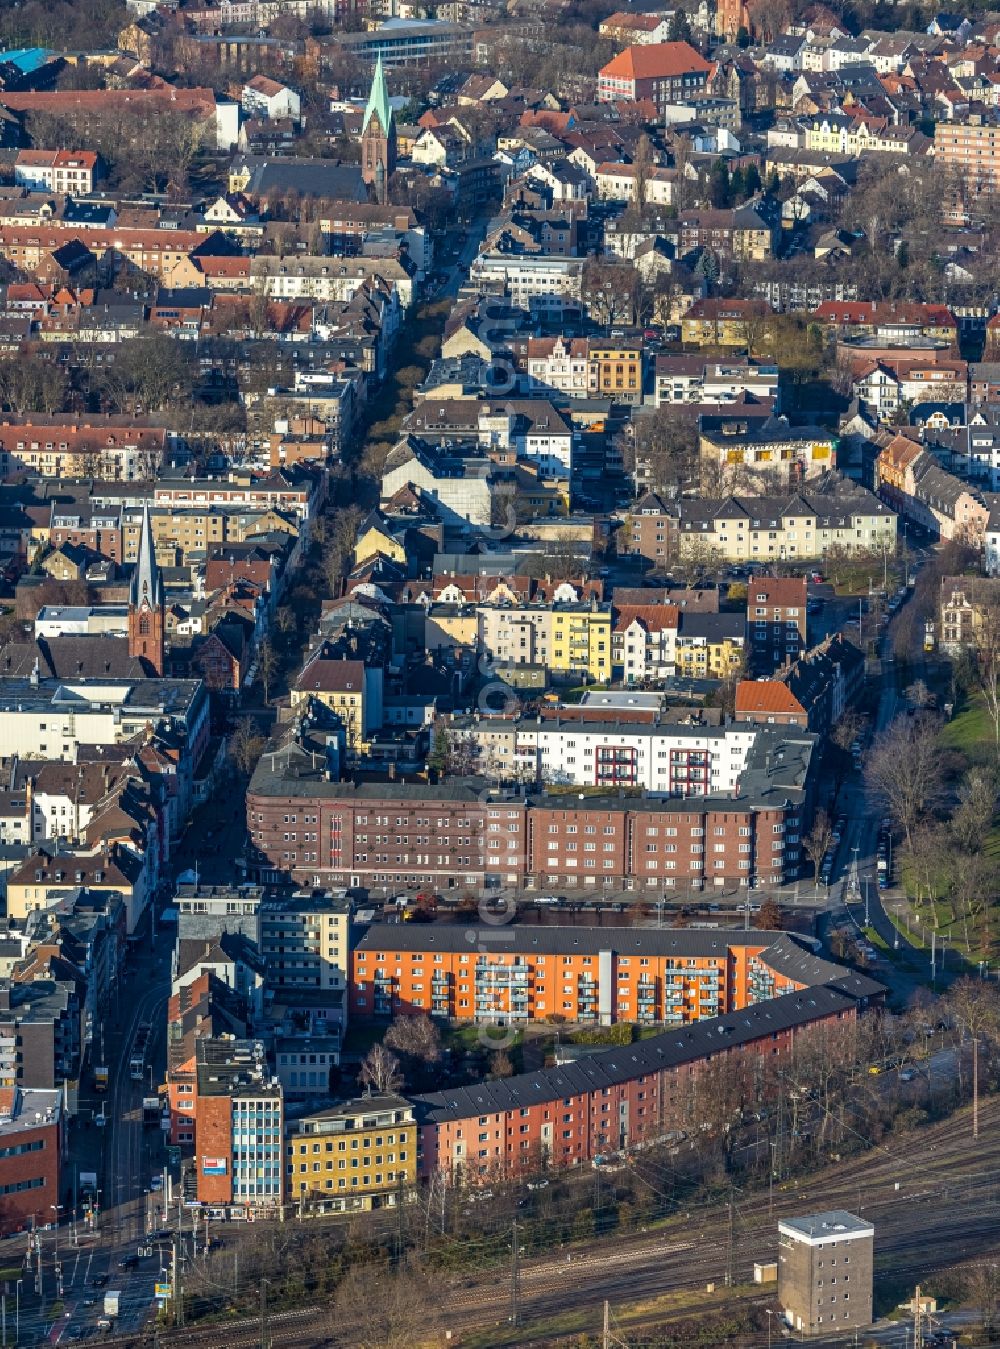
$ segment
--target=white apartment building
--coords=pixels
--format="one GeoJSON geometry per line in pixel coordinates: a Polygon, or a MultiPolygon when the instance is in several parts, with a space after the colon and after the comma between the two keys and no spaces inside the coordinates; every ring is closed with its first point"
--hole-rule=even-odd
{"type": "Polygon", "coordinates": [[[612,657],[614,666],[622,669],[622,676],[626,684],[638,684],[648,680],[660,680],[673,677],[676,672],[676,646],[680,611],[674,606],[654,606],[664,611],[660,615],[640,614],[628,611],[619,611],[618,620],[612,634],[612,657]]]}
{"type": "Polygon", "coordinates": [[[48,150],[31,149],[18,152],[14,167],[16,184],[37,191],[47,191],[60,194],[84,195],[92,193],[97,172],[98,155],[91,151],[48,150]]]}
{"type": "Polygon", "coordinates": [[[406,310],[414,298],[413,280],[397,260],[389,258],[354,259],[330,257],[272,257],[257,255],[250,264],[253,286],[261,286],[268,297],[277,300],[311,299],[323,302],[351,300],[364,283],[374,278],[381,278],[398,292],[400,305],[406,310]]]}
{"type": "Polygon", "coordinates": [[[497,252],[479,254],[470,267],[470,283],[488,288],[500,288],[509,294],[513,303],[531,310],[561,313],[564,309],[577,307],[581,298],[584,261],[578,258],[568,258],[552,255],[513,255],[497,252]]]}
{"type": "Polygon", "coordinates": [[[779,373],[776,365],[737,360],[706,362],[696,356],[661,356],[656,361],[654,381],[654,401],[656,408],[666,404],[735,402],[745,394],[764,399],[778,399],[779,373]]]}
{"type": "Polygon", "coordinates": [[[457,718],[447,726],[452,739],[476,754],[483,769],[508,780],[570,786],[606,788],[637,787],[652,792],[681,797],[734,792],[760,728],[745,725],[716,728],[607,722],[566,722],[541,719],[514,721],[457,718]]]}

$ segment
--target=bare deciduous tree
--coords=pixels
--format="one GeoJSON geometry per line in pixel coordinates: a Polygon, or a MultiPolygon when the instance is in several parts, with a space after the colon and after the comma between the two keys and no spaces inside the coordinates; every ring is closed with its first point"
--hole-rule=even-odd
{"type": "Polygon", "coordinates": [[[811,830],[803,840],[803,848],[814,868],[814,883],[818,884],[820,867],[832,841],[833,827],[829,814],[821,809],[816,813],[811,830]]]}
{"type": "Polygon", "coordinates": [[[362,1086],[380,1095],[392,1094],[399,1090],[403,1083],[399,1058],[382,1044],[372,1045],[362,1064],[358,1077],[362,1086]]]}
{"type": "Polygon", "coordinates": [[[402,1269],[390,1274],[376,1264],[354,1266],[338,1286],[335,1304],[339,1324],[351,1328],[346,1338],[357,1349],[409,1349],[417,1339],[434,1339],[433,1328],[441,1303],[440,1292],[433,1289],[429,1281],[417,1270],[402,1269]],[[420,1334],[415,1337],[415,1327],[420,1327],[420,1334]]]}
{"type": "Polygon", "coordinates": [[[442,1057],[442,1041],[439,1029],[426,1015],[418,1016],[398,1016],[386,1032],[384,1043],[392,1049],[425,1063],[435,1063],[442,1057]]]}
{"type": "Polygon", "coordinates": [[[269,700],[270,688],[279,665],[278,655],[270,639],[266,638],[260,644],[257,654],[257,662],[264,695],[265,703],[269,700]]]}
{"type": "Polygon", "coordinates": [[[904,832],[908,844],[912,844],[914,831],[937,796],[941,781],[940,753],[937,741],[937,724],[929,717],[903,718],[896,720],[888,730],[878,737],[869,755],[866,774],[869,785],[881,797],[894,820],[904,832]]]}
{"type": "Polygon", "coordinates": [[[238,722],[229,742],[229,752],[239,771],[245,774],[251,773],[264,746],[264,737],[260,735],[257,724],[252,717],[244,717],[238,722]]]}

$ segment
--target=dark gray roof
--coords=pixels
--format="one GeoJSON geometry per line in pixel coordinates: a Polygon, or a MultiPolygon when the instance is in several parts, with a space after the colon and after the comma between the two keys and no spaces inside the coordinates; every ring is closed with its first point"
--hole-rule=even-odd
{"type": "MultiPolygon", "coordinates": [[[[610,949],[619,955],[644,955],[725,958],[731,946],[778,945],[772,932],[732,930],[576,927],[544,927],[513,925],[504,928],[504,945],[515,951],[538,951],[545,954],[595,954],[610,949]]],[[[439,950],[443,952],[470,951],[468,923],[378,924],[370,926],[357,944],[357,951],[386,949],[408,951],[439,950]]],[[[841,967],[823,962],[832,973],[823,978],[833,977],[844,972],[841,967]]],[[[809,952],[796,944],[795,948],[801,955],[809,952]]]]}
{"type": "Polygon", "coordinates": [[[827,984],[785,995],[712,1020],[674,1028],[642,1042],[600,1051],[571,1064],[507,1079],[413,1097],[419,1119],[444,1122],[515,1110],[542,1102],[552,1102],[627,1082],[643,1074],[663,1071],[770,1034],[802,1026],[822,1017],[851,1010],[861,998],[875,997],[884,991],[881,985],[858,976],[857,992],[827,984]]]}
{"type": "Polygon", "coordinates": [[[247,157],[247,161],[253,165],[250,180],[245,190],[248,197],[297,192],[304,196],[320,196],[335,200],[363,202],[368,200],[368,192],[362,178],[360,166],[320,159],[271,158],[261,161],[254,161],[247,157]]]}

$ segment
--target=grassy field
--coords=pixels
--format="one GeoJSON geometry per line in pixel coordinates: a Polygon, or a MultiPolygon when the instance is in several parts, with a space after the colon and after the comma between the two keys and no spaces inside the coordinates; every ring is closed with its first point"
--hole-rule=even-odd
{"type": "Polygon", "coordinates": [[[971,698],[968,704],[943,728],[940,738],[943,748],[955,750],[967,755],[975,761],[994,757],[995,734],[993,725],[984,705],[982,698],[977,695],[971,698]]]}

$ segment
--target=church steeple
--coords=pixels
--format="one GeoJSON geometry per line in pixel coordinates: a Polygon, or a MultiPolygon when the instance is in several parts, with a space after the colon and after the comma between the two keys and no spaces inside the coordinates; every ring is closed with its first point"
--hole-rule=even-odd
{"type": "Polygon", "coordinates": [[[363,123],[361,146],[362,177],[373,188],[376,200],[383,204],[386,200],[388,181],[396,166],[396,130],[393,114],[386,87],[382,58],[378,57],[363,123]]]}
{"type": "Polygon", "coordinates": [[[165,605],[162,575],[156,559],[154,542],[147,503],[144,507],[137,559],[131,580],[128,617],[129,654],[145,661],[161,677],[164,670],[164,643],[165,605]]]}

